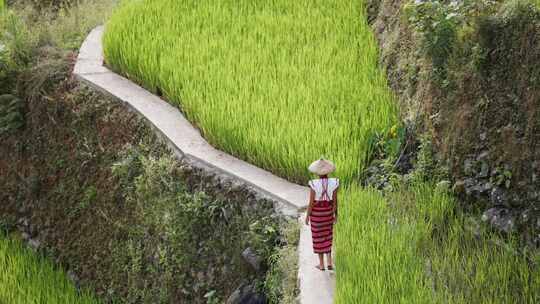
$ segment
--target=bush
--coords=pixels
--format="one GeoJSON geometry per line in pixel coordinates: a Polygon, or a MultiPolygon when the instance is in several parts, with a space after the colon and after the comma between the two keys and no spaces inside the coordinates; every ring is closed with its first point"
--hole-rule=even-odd
{"type": "Polygon", "coordinates": [[[291,221],[283,229],[283,233],[285,237],[285,245],[278,249],[270,258],[270,268],[266,276],[265,285],[265,289],[270,303],[275,304],[297,304],[298,291],[298,253],[297,248],[299,240],[300,228],[297,221],[291,221]]]}
{"type": "Polygon", "coordinates": [[[445,81],[447,76],[447,65],[450,57],[455,50],[458,39],[458,33],[463,27],[467,27],[476,22],[479,16],[485,16],[494,11],[496,2],[489,0],[475,1],[477,0],[457,1],[448,2],[439,0],[429,0],[427,1],[415,1],[408,4],[405,9],[408,20],[423,37],[422,43],[424,52],[428,55],[432,62],[434,75],[438,78],[439,82],[444,87],[449,84],[445,81]]]}
{"type": "Polygon", "coordinates": [[[0,95],[0,136],[10,133],[20,128],[24,125],[23,104],[21,100],[11,95],[0,95]]]}

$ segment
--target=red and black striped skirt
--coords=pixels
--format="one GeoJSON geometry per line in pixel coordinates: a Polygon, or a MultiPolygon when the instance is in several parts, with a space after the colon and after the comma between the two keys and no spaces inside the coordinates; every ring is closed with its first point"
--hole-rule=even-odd
{"type": "Polygon", "coordinates": [[[315,201],[312,209],[310,219],[314,253],[330,253],[331,251],[333,236],[333,225],[334,221],[333,206],[331,201],[315,201]]]}

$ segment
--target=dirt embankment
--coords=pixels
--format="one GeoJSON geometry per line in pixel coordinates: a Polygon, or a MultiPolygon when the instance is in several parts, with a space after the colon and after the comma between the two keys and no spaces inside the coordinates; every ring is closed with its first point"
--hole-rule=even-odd
{"type": "Polygon", "coordinates": [[[226,299],[238,286],[247,285],[262,290],[271,255],[275,253],[276,246],[285,243],[279,229],[285,220],[275,213],[272,202],[259,199],[247,189],[220,180],[176,159],[158,139],[144,121],[121,104],[79,87],[71,77],[74,54],[57,57],[45,52],[40,63],[20,75],[17,92],[26,92],[10,102],[19,104],[0,113],[6,117],[23,117],[23,124],[15,124],[0,135],[0,229],[20,229],[25,239],[54,258],[57,263],[68,268],[75,281],[95,291],[104,300],[117,300],[128,303],[154,303],[163,302],[186,303],[216,303],[226,299]],[[257,260],[257,267],[251,266],[243,256],[246,249],[257,260]],[[9,115],[14,111],[22,111],[24,115],[9,115]]]}
{"type": "Polygon", "coordinates": [[[380,63],[387,71],[389,82],[399,98],[404,119],[413,120],[419,132],[429,134],[443,165],[448,167],[455,191],[465,200],[467,209],[484,212],[484,219],[503,231],[520,231],[530,245],[540,246],[540,64],[540,10],[526,1],[477,1],[470,5],[462,2],[443,3],[427,1],[371,0],[368,7],[370,21],[381,48],[380,63]]]}

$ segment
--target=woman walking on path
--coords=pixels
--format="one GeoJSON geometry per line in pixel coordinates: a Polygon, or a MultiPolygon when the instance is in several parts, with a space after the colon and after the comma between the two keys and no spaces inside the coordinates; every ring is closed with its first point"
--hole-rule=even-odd
{"type": "Polygon", "coordinates": [[[331,251],[333,236],[333,226],[337,219],[337,194],[339,186],[339,180],[336,178],[328,178],[328,174],[332,173],[335,169],[335,165],[331,162],[322,158],[312,163],[309,167],[309,171],[319,176],[319,179],[309,180],[310,191],[309,206],[307,211],[306,220],[306,225],[311,224],[311,228],[314,252],[319,255],[319,264],[315,267],[322,271],[325,271],[324,260],[324,253],[327,257],[327,269],[333,270],[331,251]]]}

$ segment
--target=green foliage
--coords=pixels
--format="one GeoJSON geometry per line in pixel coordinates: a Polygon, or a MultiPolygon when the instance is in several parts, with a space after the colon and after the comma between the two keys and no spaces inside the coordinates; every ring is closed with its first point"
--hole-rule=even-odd
{"type": "Polygon", "coordinates": [[[376,132],[370,140],[370,144],[372,152],[372,156],[377,159],[384,159],[395,160],[398,158],[400,151],[403,147],[406,138],[406,130],[405,126],[394,124],[386,133],[376,132]]]}
{"type": "Polygon", "coordinates": [[[109,21],[103,41],[106,61],[114,69],[121,72],[155,92],[162,91],[167,99],[179,105],[212,144],[232,154],[294,181],[305,182],[308,178],[307,165],[322,154],[332,159],[338,166],[337,175],[347,180],[360,175],[369,156],[369,137],[377,131],[387,130],[397,122],[397,111],[383,73],[377,66],[377,44],[368,25],[364,20],[364,7],[360,1],[293,1],[281,0],[268,3],[256,1],[197,1],[149,0],[143,1],[130,1],[120,7],[109,21]]]}
{"type": "Polygon", "coordinates": [[[17,73],[25,68],[30,63],[35,51],[35,39],[28,30],[21,18],[11,11],[0,15],[0,67],[3,67],[0,70],[0,94],[5,93],[11,93],[15,83],[17,73]]]}
{"type": "Polygon", "coordinates": [[[80,216],[83,211],[92,205],[92,203],[96,200],[98,193],[97,195],[97,190],[95,186],[90,186],[88,187],[87,187],[83,194],[83,196],[81,200],[75,205],[73,207],[70,211],[70,215],[73,216],[80,216]]]}
{"type": "MultiPolygon", "coordinates": [[[[14,92],[22,73],[26,72],[26,76],[35,77],[38,81],[48,83],[66,74],[65,69],[57,71],[55,76],[54,69],[59,67],[58,60],[67,58],[67,54],[61,50],[77,50],[88,32],[97,25],[102,24],[116,3],[116,0],[80,0],[74,5],[53,10],[45,9],[38,11],[31,6],[23,6],[0,13],[0,94],[14,92]],[[38,68],[44,70],[48,65],[52,71],[47,74],[35,75],[32,70],[38,68]],[[59,53],[63,58],[57,58],[59,53]],[[52,78],[48,82],[47,77],[52,78]],[[86,14],[90,11],[95,13],[86,14]]],[[[19,89],[20,93],[26,93],[24,89],[19,89]]]]}
{"type": "Polygon", "coordinates": [[[496,167],[490,177],[490,182],[495,185],[499,186],[503,186],[507,188],[510,188],[512,179],[512,173],[509,169],[508,167],[496,167]]]}
{"type": "Polygon", "coordinates": [[[479,16],[485,16],[494,10],[497,1],[489,0],[476,1],[478,0],[454,1],[450,2],[438,0],[429,0],[427,1],[413,1],[406,5],[405,10],[408,20],[423,37],[422,43],[424,52],[429,56],[433,65],[433,70],[434,74],[443,87],[448,86],[447,77],[447,67],[450,57],[455,50],[458,40],[460,31],[464,28],[470,27],[476,21],[479,16]]]}
{"type": "Polygon", "coordinates": [[[76,0],[31,0],[27,1],[29,2],[37,8],[40,9],[52,9],[61,8],[65,7],[73,2],[76,2],[76,0]]]}
{"type": "Polygon", "coordinates": [[[295,221],[291,221],[282,229],[285,240],[285,244],[270,256],[270,266],[264,284],[266,294],[271,304],[297,304],[298,288],[297,284],[298,276],[298,255],[297,248],[299,240],[300,230],[299,224],[295,221]]]}
{"type": "Polygon", "coordinates": [[[0,302],[14,304],[65,303],[82,303],[80,304],[101,303],[85,290],[79,292],[73,284],[61,270],[55,268],[51,262],[45,258],[36,254],[23,246],[20,241],[7,238],[0,232],[0,302]]]}
{"type": "Polygon", "coordinates": [[[0,95],[0,135],[4,135],[12,132],[22,127],[24,124],[23,105],[21,100],[11,95],[0,95]]]}
{"type": "MultiPolygon", "coordinates": [[[[237,276],[251,277],[253,281],[261,280],[246,271],[244,264],[240,257],[243,250],[249,246],[265,261],[269,261],[282,237],[278,218],[272,216],[272,205],[261,202],[257,209],[251,210],[241,202],[209,195],[205,192],[188,190],[182,181],[185,177],[173,156],[148,154],[149,147],[135,147],[131,146],[126,148],[118,162],[113,165],[113,173],[116,179],[122,186],[124,200],[133,211],[134,223],[127,228],[127,239],[116,246],[114,253],[116,264],[124,269],[127,276],[127,302],[149,301],[159,303],[165,303],[178,296],[179,291],[186,301],[219,303],[230,289],[238,286],[237,276]],[[237,281],[218,281],[225,277],[230,277],[237,281]],[[140,284],[145,284],[146,288],[139,288],[140,284]],[[125,252],[120,248],[129,248],[125,252]]],[[[112,286],[121,286],[122,282],[115,278],[112,286]]]]}
{"type": "Polygon", "coordinates": [[[411,174],[411,179],[416,182],[433,181],[439,181],[448,179],[448,170],[444,166],[435,159],[435,154],[433,146],[431,140],[429,136],[425,135],[420,138],[420,147],[419,145],[415,166],[415,168],[411,174]]]}

